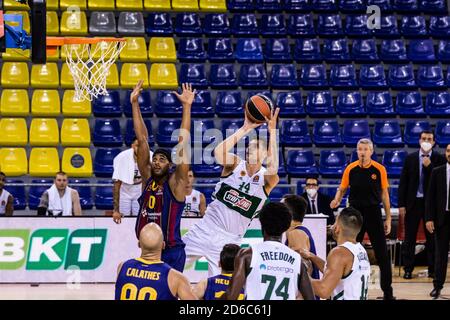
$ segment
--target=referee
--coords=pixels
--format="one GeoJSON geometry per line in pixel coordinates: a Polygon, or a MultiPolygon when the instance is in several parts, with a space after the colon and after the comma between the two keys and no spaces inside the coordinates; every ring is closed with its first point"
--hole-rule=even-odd
{"type": "Polygon", "coordinates": [[[390,232],[391,228],[391,222],[390,203],[388,189],[389,186],[385,167],[371,159],[373,152],[373,143],[368,139],[360,139],[357,144],[357,148],[358,160],[348,165],[343,174],[342,180],[334,199],[330,204],[331,209],[338,208],[344,195],[350,186],[349,205],[355,208],[361,212],[363,216],[363,226],[357,238],[358,243],[362,241],[365,233],[367,230],[380,270],[380,282],[384,300],[394,300],[392,285],[392,274],[390,257],[387,250],[386,237],[390,232]],[[383,227],[382,213],[379,205],[382,201],[385,210],[386,220],[383,227]]]}

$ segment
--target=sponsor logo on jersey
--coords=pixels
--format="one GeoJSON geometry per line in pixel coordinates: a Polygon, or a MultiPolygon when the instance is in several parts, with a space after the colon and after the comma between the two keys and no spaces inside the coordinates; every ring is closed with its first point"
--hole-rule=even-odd
{"type": "Polygon", "coordinates": [[[197,198],[195,197],[193,197],[192,201],[195,202],[197,201],[197,198]]]}
{"type": "Polygon", "coordinates": [[[258,183],[259,181],[260,176],[259,178],[259,176],[255,176],[253,179],[252,183],[258,183]]]}
{"type": "Polygon", "coordinates": [[[245,171],[241,171],[240,174],[243,178],[246,174],[246,172],[245,171]]]}
{"type": "Polygon", "coordinates": [[[244,197],[239,196],[239,192],[235,190],[229,190],[225,193],[224,197],[224,201],[229,203],[236,207],[237,207],[245,211],[248,211],[251,206],[252,203],[244,197]]]}
{"type": "Polygon", "coordinates": [[[259,267],[260,270],[266,270],[267,268],[268,267],[264,264],[261,264],[259,267]]]}
{"type": "Polygon", "coordinates": [[[376,174],[372,174],[371,176],[372,180],[376,180],[377,179],[377,175],[376,174]]]}
{"type": "Polygon", "coordinates": [[[294,273],[294,269],[288,267],[272,266],[267,266],[267,271],[272,271],[282,273],[289,274],[294,273]]]}

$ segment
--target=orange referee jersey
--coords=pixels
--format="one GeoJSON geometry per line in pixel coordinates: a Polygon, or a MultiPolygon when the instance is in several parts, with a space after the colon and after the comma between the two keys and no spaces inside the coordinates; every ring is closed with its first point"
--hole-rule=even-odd
{"type": "Polygon", "coordinates": [[[385,167],[376,161],[371,160],[370,164],[364,167],[360,166],[359,161],[356,161],[348,165],[344,171],[340,187],[344,189],[350,187],[349,202],[351,206],[358,207],[363,207],[376,206],[380,204],[382,197],[382,190],[388,188],[389,186],[387,174],[385,167]]]}

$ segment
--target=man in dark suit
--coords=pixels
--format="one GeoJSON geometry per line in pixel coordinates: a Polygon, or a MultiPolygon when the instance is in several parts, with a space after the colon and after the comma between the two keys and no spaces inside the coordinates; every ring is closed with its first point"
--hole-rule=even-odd
{"type": "Polygon", "coordinates": [[[433,282],[434,288],[430,294],[436,300],[439,296],[446,278],[450,235],[450,148],[450,144],[447,145],[445,155],[447,162],[446,164],[433,169],[430,180],[427,193],[428,193],[425,212],[426,226],[427,230],[435,235],[435,276],[433,282]]]}
{"type": "Polygon", "coordinates": [[[334,211],[329,205],[332,199],[328,196],[324,194],[319,192],[319,188],[320,188],[318,179],[314,177],[310,177],[306,179],[305,191],[301,196],[307,201],[308,205],[306,214],[323,214],[328,216],[327,221],[327,225],[330,226],[334,224],[335,220],[334,211]]]}
{"type": "MultiPolygon", "coordinates": [[[[420,150],[409,154],[405,161],[401,175],[398,193],[398,198],[399,214],[404,217],[405,225],[405,240],[402,248],[402,252],[404,264],[404,279],[412,279],[412,274],[414,266],[416,239],[419,226],[425,214],[425,205],[427,193],[427,188],[431,172],[436,167],[445,164],[445,157],[432,149],[435,144],[434,132],[427,130],[421,133],[419,142],[420,146],[420,150]]],[[[428,232],[426,232],[426,243],[428,270],[429,277],[433,277],[434,271],[434,243],[433,236],[428,232]]]]}

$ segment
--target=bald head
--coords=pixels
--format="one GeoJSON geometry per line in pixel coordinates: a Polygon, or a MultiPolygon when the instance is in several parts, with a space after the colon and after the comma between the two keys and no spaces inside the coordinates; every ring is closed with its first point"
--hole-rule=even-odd
{"type": "Polygon", "coordinates": [[[147,253],[160,252],[163,248],[163,234],[161,228],[157,224],[153,223],[149,223],[142,229],[139,236],[139,240],[140,246],[144,254],[147,253]]]}

